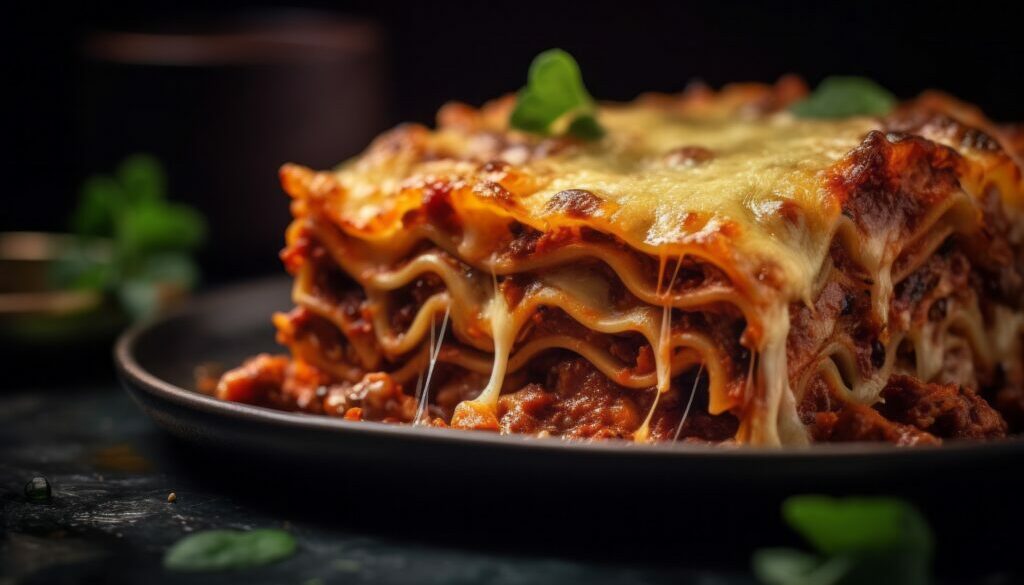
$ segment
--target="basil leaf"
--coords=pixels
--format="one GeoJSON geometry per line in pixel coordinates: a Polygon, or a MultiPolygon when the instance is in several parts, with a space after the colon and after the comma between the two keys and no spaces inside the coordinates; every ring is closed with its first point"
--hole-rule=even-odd
{"type": "Polygon", "coordinates": [[[99,290],[106,289],[116,276],[115,269],[111,264],[95,262],[78,255],[60,261],[54,268],[54,280],[60,285],[79,290],[99,290]]]}
{"type": "Polygon", "coordinates": [[[123,159],[117,170],[117,178],[122,186],[129,203],[150,202],[164,199],[166,191],[166,176],[160,163],[153,156],[146,154],[135,154],[123,159]]]}
{"type": "Polygon", "coordinates": [[[56,265],[51,275],[55,283],[80,289],[109,291],[116,294],[122,308],[135,317],[149,316],[180,298],[199,281],[196,263],[186,253],[201,245],[207,233],[204,218],[190,206],[166,201],[166,177],[160,162],[149,154],[135,154],[124,159],[113,176],[95,176],[85,181],[77,208],[71,220],[74,229],[80,236],[99,236],[112,240],[113,256],[100,264],[86,252],[83,237],[81,249],[70,254],[67,260],[56,265]]]}
{"type": "Polygon", "coordinates": [[[129,254],[141,254],[149,252],[171,250],[190,250],[199,246],[205,238],[205,223],[201,215],[190,207],[184,205],[157,201],[134,206],[124,211],[119,222],[116,237],[118,244],[129,254]]]}
{"type": "Polygon", "coordinates": [[[593,115],[595,108],[593,100],[585,88],[577,62],[566,52],[559,49],[553,49],[536,56],[529,69],[527,86],[518,93],[516,105],[510,116],[510,127],[534,133],[549,134],[556,122],[569,114],[579,113],[570,126],[568,133],[587,139],[599,138],[603,133],[593,115]],[[579,125],[574,132],[573,125],[579,125]]]}
{"type": "Polygon", "coordinates": [[[804,118],[841,118],[862,115],[884,115],[890,112],[896,104],[897,100],[890,92],[873,81],[860,77],[828,77],[822,81],[811,95],[790,107],[790,111],[796,116],[804,118]]]}
{"type": "Polygon", "coordinates": [[[756,577],[766,585],[839,585],[850,570],[851,562],[842,556],[823,562],[817,557],[797,550],[785,548],[771,548],[756,551],[753,558],[753,569],[756,577]]]}
{"type": "Polygon", "coordinates": [[[540,54],[532,63],[528,77],[528,89],[553,109],[560,109],[559,114],[564,114],[575,108],[589,105],[592,101],[583,84],[582,77],[578,64],[571,55],[561,49],[553,49],[540,54]]]}
{"type": "Polygon", "coordinates": [[[296,551],[296,541],[288,532],[272,529],[262,529],[244,532],[231,530],[214,530],[197,533],[184,538],[173,545],[165,554],[163,564],[166,569],[174,571],[217,571],[250,568],[275,562],[291,556],[296,551]]]}
{"type": "Polygon", "coordinates": [[[516,105],[510,117],[510,126],[524,131],[541,134],[546,134],[549,127],[561,114],[547,104],[539,95],[535,94],[524,88],[518,93],[516,105]]]}
{"type": "Polygon", "coordinates": [[[604,129],[599,124],[594,116],[589,114],[584,114],[575,118],[569,126],[567,132],[569,134],[585,140],[596,140],[601,138],[605,133],[604,129]]]}
{"type": "MultiPolygon", "coordinates": [[[[891,498],[855,498],[837,499],[821,496],[795,496],[783,503],[783,515],[788,524],[803,536],[827,561],[813,571],[809,560],[792,555],[786,556],[764,551],[755,557],[755,569],[766,584],[785,582],[773,578],[783,574],[805,574],[805,579],[816,578],[827,566],[840,562],[846,566],[840,575],[837,571],[835,581],[820,581],[840,585],[876,585],[880,583],[899,583],[903,585],[925,585],[930,582],[930,566],[934,543],[928,525],[915,508],[903,501],[891,498]]],[[[815,580],[797,580],[793,576],[792,584],[818,584],[815,580]]]]}
{"type": "Polygon", "coordinates": [[[126,198],[120,184],[112,178],[104,176],[95,176],[87,178],[80,192],[80,201],[72,217],[72,230],[79,235],[86,236],[107,236],[113,233],[117,217],[120,211],[124,206],[126,198]]]}
{"type": "Polygon", "coordinates": [[[135,278],[140,281],[154,283],[173,283],[187,290],[193,287],[198,282],[199,276],[197,267],[190,257],[185,253],[175,252],[152,254],[145,258],[135,278]]]}
{"type": "Polygon", "coordinates": [[[829,556],[900,551],[917,554],[927,558],[931,555],[933,544],[929,528],[917,510],[905,502],[891,498],[856,498],[836,499],[823,496],[796,496],[785,501],[783,505],[783,515],[786,521],[820,552],[829,556]]]}
{"type": "Polygon", "coordinates": [[[142,258],[138,269],[120,281],[116,292],[122,306],[135,318],[142,318],[156,314],[182,300],[186,293],[198,283],[199,271],[194,261],[185,253],[156,253],[142,258]]]}

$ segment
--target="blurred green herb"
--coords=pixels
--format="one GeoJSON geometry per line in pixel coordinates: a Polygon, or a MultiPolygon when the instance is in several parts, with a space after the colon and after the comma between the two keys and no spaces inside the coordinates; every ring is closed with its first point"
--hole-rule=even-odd
{"type": "Polygon", "coordinates": [[[296,549],[296,542],[293,536],[285,531],[273,529],[259,529],[248,531],[222,530],[212,530],[197,533],[184,538],[176,543],[164,554],[163,565],[167,570],[192,572],[234,570],[260,566],[279,561],[292,555],[296,549]]]}
{"type": "Polygon", "coordinates": [[[816,554],[782,548],[763,549],[755,552],[753,559],[753,571],[764,585],[876,585],[880,583],[898,583],[902,585],[927,585],[930,581],[930,568],[933,551],[933,541],[929,527],[917,510],[902,500],[891,498],[858,498],[836,499],[820,496],[795,496],[783,503],[783,517],[790,526],[804,537],[815,550],[816,554]]]}
{"type": "Polygon", "coordinates": [[[106,238],[112,242],[112,260],[108,263],[89,261],[85,254],[73,255],[58,270],[58,278],[64,284],[77,288],[106,290],[117,294],[123,306],[136,318],[152,313],[166,298],[194,287],[199,273],[190,254],[204,242],[206,228],[203,217],[193,208],[166,200],[166,176],[160,162],[150,155],[138,154],[125,158],[112,176],[102,175],[91,176],[83,185],[78,206],[72,215],[71,225],[76,234],[85,238],[106,238]]]}
{"type": "Polygon", "coordinates": [[[529,132],[547,135],[553,133],[558,122],[566,122],[564,133],[586,140],[597,140],[605,134],[596,117],[596,105],[584,86],[578,64],[571,55],[561,49],[552,49],[539,54],[533,61],[529,70],[527,86],[519,91],[515,107],[510,117],[510,126],[529,132]]]}
{"type": "Polygon", "coordinates": [[[872,80],[860,77],[837,76],[825,78],[807,98],[792,105],[789,110],[795,115],[804,118],[841,118],[862,115],[885,115],[893,109],[897,101],[893,94],[872,80]]]}

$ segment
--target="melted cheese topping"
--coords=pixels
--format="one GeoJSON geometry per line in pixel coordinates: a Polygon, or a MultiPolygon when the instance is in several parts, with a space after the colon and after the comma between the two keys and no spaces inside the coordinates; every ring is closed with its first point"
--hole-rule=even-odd
{"type": "MultiPolygon", "coordinates": [[[[418,199],[403,197],[403,192],[433,177],[464,181],[466,206],[485,206],[543,231],[557,225],[584,224],[619,237],[632,247],[652,254],[693,254],[732,262],[734,275],[750,275],[758,265],[770,264],[779,268],[788,298],[806,298],[827,248],[839,207],[827,189],[825,171],[860,143],[867,132],[878,127],[876,119],[860,118],[838,121],[798,120],[784,113],[755,121],[732,118],[694,119],[651,108],[603,108],[599,117],[609,134],[598,143],[579,146],[516,166],[516,172],[526,177],[512,191],[515,204],[505,209],[471,191],[479,159],[474,160],[480,138],[450,129],[423,136],[412,151],[386,152],[377,149],[336,171],[335,178],[347,194],[334,211],[353,231],[370,231],[374,238],[388,238],[401,228],[401,214],[419,205],[418,199]],[[575,217],[558,200],[559,192],[582,189],[596,196],[600,205],[585,218],[575,217]],[[678,164],[671,155],[677,149],[695,146],[710,150],[712,158],[699,164],[678,164]],[[419,160],[419,148],[442,153],[446,158],[419,160]]],[[[466,257],[479,256],[465,249],[466,257]]]]}

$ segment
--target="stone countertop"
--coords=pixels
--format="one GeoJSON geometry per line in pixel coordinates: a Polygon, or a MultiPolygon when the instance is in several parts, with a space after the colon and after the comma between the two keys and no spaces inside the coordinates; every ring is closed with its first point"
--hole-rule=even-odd
{"type": "Polygon", "coordinates": [[[486,583],[490,584],[649,583],[718,585],[753,584],[744,567],[725,572],[633,560],[607,560],[512,551],[479,543],[461,543],[375,531],[302,517],[290,519],[289,506],[280,500],[289,494],[261,493],[257,485],[243,497],[221,483],[207,481],[219,471],[205,463],[190,461],[189,449],[166,438],[139,411],[125,393],[110,383],[90,387],[0,391],[0,583],[225,583],[313,585],[375,583],[486,583]],[[247,528],[281,527],[295,535],[300,547],[295,555],[277,564],[238,572],[198,574],[169,573],[160,566],[163,553],[175,541],[195,531],[217,528],[247,528]],[[23,493],[24,483],[41,474],[53,487],[49,503],[29,503],[23,493]],[[169,493],[175,492],[176,502],[168,503],[169,493]]]}

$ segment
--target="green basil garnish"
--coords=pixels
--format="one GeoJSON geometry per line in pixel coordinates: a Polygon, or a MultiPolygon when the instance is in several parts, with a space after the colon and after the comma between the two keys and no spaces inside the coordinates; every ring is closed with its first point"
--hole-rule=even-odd
{"type": "Polygon", "coordinates": [[[804,118],[842,118],[861,115],[884,115],[890,112],[896,104],[897,100],[890,92],[873,81],[860,77],[843,77],[837,76],[824,79],[812,93],[805,99],[792,105],[789,110],[795,115],[804,118]]]}
{"type": "Polygon", "coordinates": [[[120,165],[113,176],[96,175],[87,179],[83,186],[78,206],[72,218],[72,226],[79,235],[113,238],[123,254],[136,256],[155,251],[190,251],[202,244],[205,233],[205,223],[201,215],[191,207],[166,201],[166,178],[162,167],[156,159],[148,155],[138,154],[127,157],[120,165]]]}
{"type": "Polygon", "coordinates": [[[261,529],[249,531],[221,530],[205,531],[188,536],[174,544],[165,554],[163,564],[166,569],[176,571],[217,571],[243,569],[269,564],[291,556],[296,551],[296,542],[293,536],[283,530],[269,529],[261,529]]]}
{"type": "Polygon", "coordinates": [[[858,498],[836,499],[819,496],[799,496],[788,499],[783,506],[783,517],[790,526],[804,537],[815,550],[816,554],[790,549],[761,549],[753,556],[753,570],[760,580],[767,585],[877,585],[881,583],[899,583],[903,585],[927,585],[930,581],[930,568],[933,551],[933,539],[928,525],[915,508],[899,499],[887,498],[858,498]]]}
{"type": "Polygon", "coordinates": [[[571,55],[559,49],[552,49],[539,54],[530,65],[527,86],[518,93],[516,105],[510,117],[511,127],[529,132],[547,135],[552,133],[557,121],[569,120],[564,133],[586,140],[596,140],[605,134],[596,117],[596,105],[584,86],[578,64],[571,55]]]}
{"type": "Polygon", "coordinates": [[[112,175],[95,175],[84,181],[78,205],[71,219],[72,228],[80,236],[110,239],[113,251],[111,262],[104,264],[93,263],[85,255],[72,256],[57,268],[55,278],[61,285],[84,289],[106,290],[116,294],[125,308],[137,318],[149,315],[159,308],[168,286],[184,290],[192,288],[198,280],[198,268],[191,255],[203,242],[207,231],[204,217],[194,208],[168,200],[166,175],[160,162],[148,154],[135,154],[124,159],[112,175]]]}

